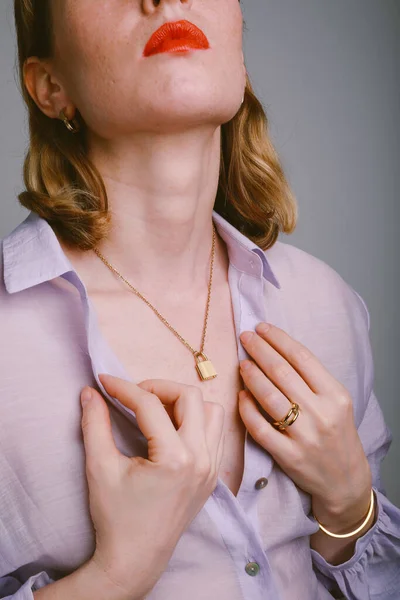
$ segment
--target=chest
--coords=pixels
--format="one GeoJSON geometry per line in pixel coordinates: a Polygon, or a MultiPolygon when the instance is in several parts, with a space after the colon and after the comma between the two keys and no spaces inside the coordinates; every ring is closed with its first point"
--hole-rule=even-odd
{"type": "MultiPolygon", "coordinates": [[[[220,403],[225,408],[224,437],[224,450],[219,472],[219,476],[236,496],[243,476],[244,457],[245,427],[238,411],[238,391],[244,387],[239,371],[238,347],[229,289],[221,290],[214,305],[210,310],[204,347],[204,351],[213,364],[218,374],[215,379],[204,381],[200,379],[195,366],[196,362],[192,352],[185,345],[156,315],[143,301],[129,294],[121,294],[118,298],[94,294],[89,297],[95,309],[100,331],[107,345],[133,381],[137,383],[146,379],[158,378],[177,381],[183,384],[196,386],[201,390],[204,401],[220,403]]],[[[162,314],[169,324],[195,349],[199,351],[204,322],[204,308],[193,306],[181,306],[178,310],[170,311],[171,317],[166,308],[162,314]]]]}

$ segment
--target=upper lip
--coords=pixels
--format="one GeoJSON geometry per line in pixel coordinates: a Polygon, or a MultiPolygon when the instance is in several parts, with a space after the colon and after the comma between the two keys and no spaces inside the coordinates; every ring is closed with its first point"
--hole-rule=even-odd
{"type": "Polygon", "coordinates": [[[191,40],[196,42],[205,48],[209,47],[208,39],[202,30],[188,20],[181,20],[173,22],[167,22],[162,25],[155,31],[153,33],[146,44],[143,53],[144,57],[156,52],[165,39],[178,39],[191,40]]]}

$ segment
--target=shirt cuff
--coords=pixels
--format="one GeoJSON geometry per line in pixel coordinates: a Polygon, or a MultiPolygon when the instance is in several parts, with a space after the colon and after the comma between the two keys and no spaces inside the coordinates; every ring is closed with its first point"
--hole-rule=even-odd
{"type": "Polygon", "coordinates": [[[384,494],[373,487],[376,500],[376,520],[373,526],[362,536],[357,539],[353,556],[344,563],[337,565],[330,564],[315,550],[311,548],[312,561],[317,570],[331,580],[335,580],[342,591],[346,592],[349,598],[363,599],[370,597],[361,594],[369,593],[373,590],[377,598],[397,598],[391,595],[391,589],[394,594],[400,583],[400,570],[398,566],[400,562],[400,509],[393,505],[384,494]],[[384,589],[387,596],[380,596],[384,589]]]}
{"type": "Polygon", "coordinates": [[[4,576],[0,581],[0,592],[8,595],[0,597],[6,600],[34,600],[33,592],[53,582],[53,581],[45,571],[42,571],[30,577],[16,590],[16,578],[4,576]]]}

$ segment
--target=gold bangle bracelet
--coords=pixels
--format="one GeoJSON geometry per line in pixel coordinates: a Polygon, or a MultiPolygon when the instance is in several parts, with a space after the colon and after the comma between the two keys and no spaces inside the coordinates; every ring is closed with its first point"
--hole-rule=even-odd
{"type": "Polygon", "coordinates": [[[335,534],[331,532],[321,525],[316,517],[313,515],[319,526],[322,531],[328,535],[335,538],[346,538],[351,537],[356,534],[360,532],[365,526],[368,522],[372,514],[374,507],[374,493],[371,488],[371,496],[370,507],[367,516],[363,522],[358,528],[351,532],[346,534],[335,534]]]}

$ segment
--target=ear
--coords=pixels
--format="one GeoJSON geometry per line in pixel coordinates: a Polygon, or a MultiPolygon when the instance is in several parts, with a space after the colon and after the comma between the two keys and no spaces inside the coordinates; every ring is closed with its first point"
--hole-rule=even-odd
{"type": "Polygon", "coordinates": [[[72,119],[74,115],[75,109],[73,105],[70,101],[62,85],[53,74],[52,68],[49,62],[37,57],[30,57],[24,62],[23,71],[24,82],[28,92],[41,111],[47,116],[51,118],[59,118],[59,112],[63,109],[68,119],[72,119]]]}

